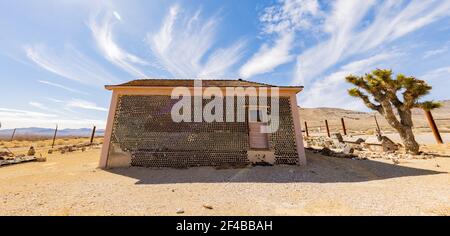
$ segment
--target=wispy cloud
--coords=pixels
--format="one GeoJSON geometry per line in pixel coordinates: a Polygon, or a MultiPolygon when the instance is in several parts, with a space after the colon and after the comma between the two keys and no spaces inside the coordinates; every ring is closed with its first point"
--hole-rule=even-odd
{"type": "Polygon", "coordinates": [[[430,58],[431,57],[437,56],[446,52],[450,49],[449,48],[450,43],[448,43],[443,46],[437,49],[429,50],[425,52],[423,58],[426,59],[430,58]]]}
{"type": "Polygon", "coordinates": [[[59,106],[52,106],[50,107],[39,102],[34,101],[30,101],[32,102],[29,102],[29,105],[40,110],[42,110],[48,112],[52,114],[57,114],[59,118],[64,119],[62,118],[69,119],[67,118],[74,119],[80,119],[80,120],[84,119],[85,116],[86,118],[86,114],[80,113],[72,110],[68,104],[67,102],[60,101],[56,102],[59,103],[59,106]]]}
{"type": "Polygon", "coordinates": [[[57,117],[57,115],[37,112],[24,110],[16,109],[4,108],[0,108],[0,116],[3,118],[8,117],[12,118],[17,117],[24,116],[32,118],[32,117],[39,118],[48,118],[57,117]]]}
{"type": "Polygon", "coordinates": [[[277,66],[281,65],[293,60],[294,56],[290,54],[291,45],[294,39],[294,34],[290,33],[287,33],[282,36],[278,38],[273,47],[269,47],[267,44],[263,44],[259,50],[241,67],[240,71],[240,75],[244,78],[248,78],[258,74],[261,74],[273,71],[277,66]]]}
{"type": "MultiPolygon", "coordinates": [[[[117,81],[114,77],[95,62],[84,55],[70,45],[66,44],[62,53],[57,54],[52,51],[48,50],[46,46],[41,44],[41,45],[26,46],[25,50],[27,57],[37,65],[46,70],[67,79],[82,83],[88,85],[98,86],[117,81]]],[[[57,84],[51,84],[54,86],[57,84]]]]}
{"type": "Polygon", "coordinates": [[[367,1],[349,0],[340,0],[333,2],[332,12],[323,18],[325,22],[323,29],[324,33],[329,34],[329,39],[307,50],[298,56],[296,72],[294,83],[305,83],[320,75],[326,70],[332,66],[354,55],[361,55],[399,38],[439,19],[450,14],[450,1],[387,1],[379,2],[372,0],[367,1]],[[374,13],[373,19],[365,25],[360,24],[369,11],[370,11],[374,13]]]}
{"type": "Polygon", "coordinates": [[[122,19],[120,15],[117,11],[114,11],[113,14],[117,20],[122,21],[122,19]]]}
{"type": "Polygon", "coordinates": [[[146,75],[139,66],[151,65],[147,61],[133,54],[128,52],[119,46],[114,40],[113,29],[115,24],[121,21],[122,19],[118,12],[106,11],[108,12],[99,12],[96,14],[91,15],[89,20],[88,25],[92,33],[92,35],[95,40],[96,44],[100,51],[107,60],[134,76],[142,78],[146,78],[146,75]]]}
{"type": "Polygon", "coordinates": [[[418,76],[418,78],[424,80],[430,85],[433,87],[432,92],[426,96],[426,99],[437,100],[443,100],[448,99],[450,98],[450,94],[448,93],[448,89],[450,86],[450,66],[447,66],[449,65],[441,67],[435,68],[425,72],[420,76],[418,76]]]}
{"type": "Polygon", "coordinates": [[[60,84],[44,80],[38,80],[38,82],[55,87],[71,92],[80,94],[84,94],[86,95],[88,94],[82,91],[71,88],[60,84]]]}
{"type": "Polygon", "coordinates": [[[385,66],[387,62],[392,63],[392,60],[400,56],[400,53],[383,53],[352,62],[343,66],[336,71],[324,77],[324,79],[314,82],[307,91],[300,95],[301,100],[300,105],[307,107],[338,107],[356,110],[363,110],[367,108],[358,100],[352,97],[347,94],[347,89],[350,85],[345,82],[345,77],[351,74],[358,75],[364,74],[371,70],[381,66],[385,66]]]}
{"type": "Polygon", "coordinates": [[[304,83],[308,80],[318,75],[335,63],[343,56],[352,36],[354,27],[355,28],[365,15],[367,11],[374,2],[373,0],[364,1],[344,0],[335,1],[332,10],[324,20],[324,25],[322,30],[331,35],[330,38],[326,41],[320,43],[316,46],[304,51],[297,59],[296,77],[294,79],[294,83],[304,83]]]}
{"type": "Polygon", "coordinates": [[[4,108],[0,108],[0,116],[2,119],[2,128],[11,128],[34,127],[54,127],[55,124],[57,124],[61,127],[80,128],[87,127],[94,124],[101,128],[105,127],[105,120],[98,119],[66,118],[62,118],[58,115],[24,110],[4,108]]]}
{"type": "Polygon", "coordinates": [[[276,33],[281,33],[303,29],[309,29],[318,22],[315,21],[323,14],[320,8],[318,0],[279,0],[277,4],[269,7],[265,8],[262,14],[259,19],[262,24],[263,32],[267,34],[276,33]]]}
{"type": "Polygon", "coordinates": [[[62,100],[49,97],[46,97],[46,99],[52,102],[57,103],[62,103],[65,101],[62,101],[62,100]]]}
{"type": "Polygon", "coordinates": [[[446,66],[448,67],[443,67],[431,70],[422,75],[420,78],[428,81],[439,80],[446,80],[446,81],[450,80],[450,66],[446,66]]]}
{"type": "Polygon", "coordinates": [[[228,76],[232,73],[231,69],[241,58],[245,43],[243,40],[239,40],[230,46],[226,48],[212,50],[216,39],[216,29],[218,25],[217,17],[212,17],[208,19],[200,19],[201,11],[199,10],[192,14],[181,11],[178,5],[171,7],[159,31],[155,34],[147,34],[147,41],[154,55],[162,66],[173,75],[179,77],[219,77],[228,76]],[[210,52],[209,57],[205,58],[208,52],[210,52]]]}
{"type": "Polygon", "coordinates": [[[98,111],[106,111],[106,108],[100,107],[95,104],[95,103],[79,99],[63,100],[47,97],[46,99],[56,104],[56,106],[52,105],[45,105],[41,103],[35,101],[29,102],[29,105],[39,109],[54,113],[54,114],[58,114],[62,117],[77,119],[86,119],[86,117],[91,117],[84,111],[78,111],[73,108],[78,108],[91,110],[98,111]]]}
{"type": "Polygon", "coordinates": [[[47,109],[47,107],[45,107],[42,103],[34,102],[29,102],[29,106],[30,105],[37,108],[42,109],[47,109]]]}
{"type": "Polygon", "coordinates": [[[265,42],[259,49],[240,69],[240,76],[247,78],[260,74],[271,72],[279,66],[292,61],[294,57],[291,53],[295,37],[295,32],[301,30],[310,29],[313,24],[321,13],[318,0],[280,0],[277,5],[272,6],[265,8],[263,13],[260,18],[262,25],[262,33],[267,36],[273,34],[275,38],[275,42],[271,45],[265,42]]]}
{"type": "Polygon", "coordinates": [[[68,107],[86,109],[90,110],[103,111],[107,111],[108,109],[101,107],[95,104],[95,103],[80,99],[73,99],[69,101],[68,101],[66,105],[68,107]]]}
{"type": "Polygon", "coordinates": [[[207,61],[201,68],[197,76],[202,78],[233,77],[237,74],[230,69],[241,60],[243,51],[245,47],[246,42],[244,40],[240,40],[231,46],[227,48],[221,48],[217,49],[209,56],[207,61]]]}

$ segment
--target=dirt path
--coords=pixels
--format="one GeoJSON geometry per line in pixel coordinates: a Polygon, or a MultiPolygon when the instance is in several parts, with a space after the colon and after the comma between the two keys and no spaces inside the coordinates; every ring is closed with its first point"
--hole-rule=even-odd
{"type": "Polygon", "coordinates": [[[0,168],[0,215],[175,215],[178,208],[182,208],[186,215],[428,215],[450,215],[450,158],[439,158],[428,160],[414,160],[402,161],[398,166],[383,160],[372,160],[362,161],[324,157],[316,154],[308,153],[308,167],[286,166],[264,167],[218,170],[212,168],[170,169],[155,170],[142,168],[120,169],[105,171],[96,169],[100,149],[95,149],[90,151],[65,154],[54,154],[49,156],[47,162],[22,164],[0,168]],[[203,204],[213,205],[213,209],[202,208],[203,204]]]}

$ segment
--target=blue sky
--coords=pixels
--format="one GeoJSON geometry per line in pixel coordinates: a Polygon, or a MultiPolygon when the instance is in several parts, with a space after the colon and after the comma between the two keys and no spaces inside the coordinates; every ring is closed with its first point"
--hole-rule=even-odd
{"type": "Polygon", "coordinates": [[[57,123],[64,128],[104,126],[111,94],[102,87],[106,84],[114,84],[138,78],[239,78],[280,85],[305,85],[305,90],[298,96],[300,107],[337,107],[360,110],[366,110],[361,102],[347,95],[344,77],[349,74],[362,74],[376,68],[387,68],[428,81],[434,88],[428,99],[449,99],[450,75],[450,1],[353,0],[319,1],[314,0],[246,1],[110,1],[76,0],[5,1],[0,1],[0,76],[2,89],[0,95],[0,120],[3,128],[38,126],[51,128],[57,123]]]}

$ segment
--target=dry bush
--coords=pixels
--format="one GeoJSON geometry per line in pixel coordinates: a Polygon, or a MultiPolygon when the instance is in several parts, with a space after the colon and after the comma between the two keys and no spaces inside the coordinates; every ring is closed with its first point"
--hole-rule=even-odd
{"type": "Polygon", "coordinates": [[[375,131],[373,130],[368,130],[367,129],[366,134],[371,135],[375,134],[375,131]]]}
{"type": "Polygon", "coordinates": [[[55,143],[57,145],[64,145],[66,143],[65,140],[56,140],[55,143]]]}
{"type": "Polygon", "coordinates": [[[12,148],[23,147],[23,146],[25,142],[21,141],[17,141],[15,140],[11,142],[11,146],[12,148]]]}
{"type": "Polygon", "coordinates": [[[83,139],[76,139],[75,142],[77,144],[81,144],[87,142],[83,139]]]}
{"type": "Polygon", "coordinates": [[[40,147],[45,147],[46,146],[46,142],[45,141],[43,142],[37,142],[39,143],[35,146],[40,147]]]}
{"type": "MultiPolygon", "coordinates": [[[[47,147],[51,147],[53,141],[52,138],[48,138],[33,136],[27,136],[31,140],[25,140],[23,135],[20,139],[15,139],[12,141],[4,140],[0,141],[0,147],[11,148],[20,148],[33,146],[37,148],[42,149],[47,147]]],[[[59,138],[55,140],[55,145],[63,146],[64,145],[75,145],[89,142],[91,137],[65,137],[63,138],[59,138]]],[[[96,137],[94,140],[95,143],[103,143],[103,137],[96,137]]]]}

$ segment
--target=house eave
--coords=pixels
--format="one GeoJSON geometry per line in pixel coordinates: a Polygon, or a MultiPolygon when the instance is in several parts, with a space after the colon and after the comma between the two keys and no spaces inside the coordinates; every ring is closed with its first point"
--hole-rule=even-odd
{"type": "MultiPolygon", "coordinates": [[[[117,90],[169,90],[179,87],[177,86],[130,86],[110,85],[105,85],[105,89],[110,91],[117,90]]],[[[288,91],[298,93],[302,91],[304,87],[302,86],[271,86],[263,87],[265,86],[262,86],[258,87],[254,87],[257,89],[262,88],[266,88],[270,90],[272,88],[277,88],[280,90],[284,91],[288,91]]],[[[215,87],[223,88],[227,88],[227,86],[217,86],[215,87]]],[[[191,86],[190,87],[186,87],[192,89],[195,87],[191,86]]],[[[242,88],[246,88],[248,87],[244,87],[242,88]]]]}

